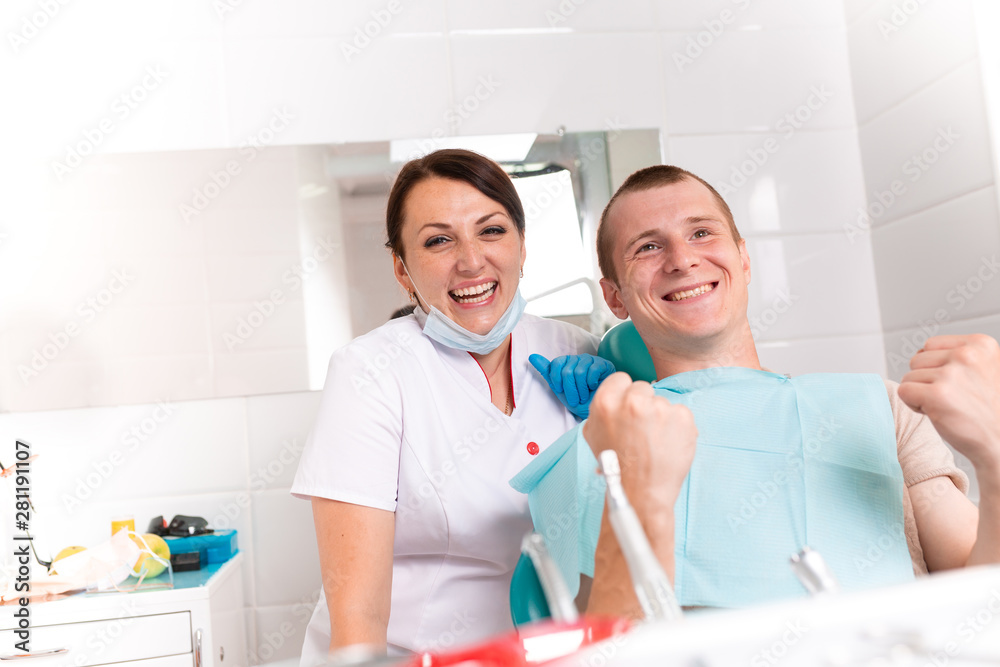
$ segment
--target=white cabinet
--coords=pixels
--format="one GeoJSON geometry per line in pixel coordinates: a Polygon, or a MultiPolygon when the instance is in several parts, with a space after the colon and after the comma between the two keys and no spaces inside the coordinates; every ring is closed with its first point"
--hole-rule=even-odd
{"type": "Polygon", "coordinates": [[[246,650],[241,569],[242,554],[238,554],[224,564],[210,566],[198,572],[175,573],[175,589],[75,596],[66,599],[30,605],[31,623],[30,651],[37,656],[26,659],[13,645],[20,640],[14,635],[13,607],[0,607],[0,662],[15,656],[20,667],[82,667],[129,662],[131,667],[246,667],[246,650]],[[40,654],[45,651],[58,649],[58,653],[40,654]]]}

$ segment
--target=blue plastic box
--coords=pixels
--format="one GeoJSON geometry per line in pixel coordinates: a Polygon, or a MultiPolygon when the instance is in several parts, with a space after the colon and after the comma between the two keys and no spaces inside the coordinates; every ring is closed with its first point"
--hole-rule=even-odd
{"type": "Polygon", "coordinates": [[[172,537],[168,536],[164,538],[172,554],[199,552],[202,566],[209,564],[222,563],[228,560],[238,552],[237,531],[233,529],[227,530],[217,530],[211,534],[187,537],[172,537]]]}

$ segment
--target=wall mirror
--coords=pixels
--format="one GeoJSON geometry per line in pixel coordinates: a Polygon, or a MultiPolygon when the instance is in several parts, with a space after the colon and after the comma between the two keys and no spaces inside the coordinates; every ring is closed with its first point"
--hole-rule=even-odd
{"type": "Polygon", "coordinates": [[[612,130],[597,132],[299,146],[246,146],[235,149],[92,155],[68,172],[40,163],[20,168],[8,180],[18,216],[3,230],[19,251],[3,253],[0,345],[0,411],[13,412],[212,398],[321,389],[331,351],[382,323],[407,300],[393,279],[388,252],[383,248],[385,200],[395,175],[404,160],[448,144],[468,147],[500,160],[514,177],[526,209],[528,254],[522,290],[534,314],[564,318],[600,333],[609,324],[590,277],[597,275],[593,244],[596,221],[614,186],[634,169],[662,161],[658,130],[612,130]]]}

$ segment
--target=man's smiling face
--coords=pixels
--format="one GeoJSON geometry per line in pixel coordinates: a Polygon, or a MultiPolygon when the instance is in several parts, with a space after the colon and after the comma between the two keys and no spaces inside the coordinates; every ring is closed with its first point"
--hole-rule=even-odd
{"type": "Polygon", "coordinates": [[[639,333],[650,347],[663,345],[668,349],[705,349],[745,328],[750,276],[750,266],[743,239],[736,241],[725,216],[711,192],[696,180],[686,178],[677,183],[624,194],[613,204],[606,221],[613,229],[613,260],[619,284],[604,278],[601,282],[608,305],[619,318],[631,317],[639,333]]]}

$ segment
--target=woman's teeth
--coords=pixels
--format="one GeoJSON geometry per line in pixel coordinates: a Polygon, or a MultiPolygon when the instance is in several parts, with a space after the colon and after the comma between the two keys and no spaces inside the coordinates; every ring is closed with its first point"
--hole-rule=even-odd
{"type": "Polygon", "coordinates": [[[672,301],[678,301],[700,295],[714,289],[714,283],[709,283],[691,290],[676,292],[669,295],[668,299],[672,301]]]}
{"type": "Polygon", "coordinates": [[[454,300],[460,303],[467,304],[472,304],[484,301],[492,295],[498,282],[494,281],[472,287],[451,291],[450,294],[454,300]]]}

